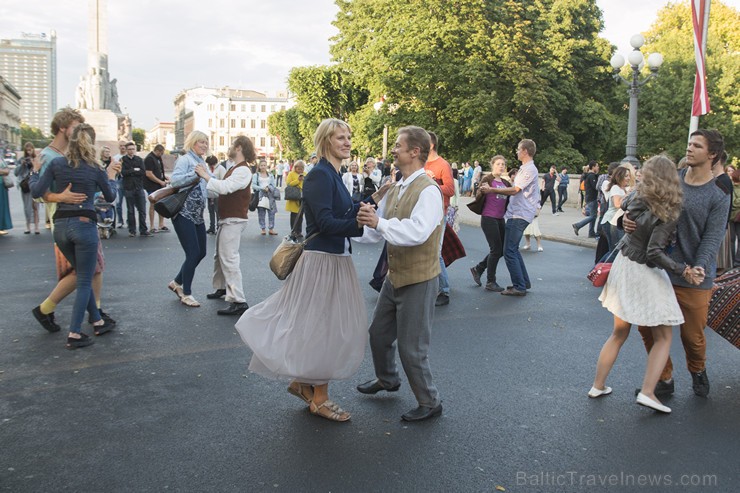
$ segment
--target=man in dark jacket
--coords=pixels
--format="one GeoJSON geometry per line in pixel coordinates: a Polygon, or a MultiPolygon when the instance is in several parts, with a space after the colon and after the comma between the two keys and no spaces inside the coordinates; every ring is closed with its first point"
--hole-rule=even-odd
{"type": "MultiPolygon", "coordinates": [[[[157,144],[152,151],[148,154],[144,160],[145,169],[146,173],[144,181],[144,187],[146,190],[147,194],[151,194],[167,185],[168,181],[165,176],[162,158],[165,149],[163,145],[157,144]]],[[[164,217],[159,214],[159,229],[154,229],[154,213],[155,215],[154,203],[150,203],[149,212],[149,222],[152,226],[149,232],[154,233],[159,231],[164,232],[170,231],[164,224],[164,217]]]]}
{"type": "Polygon", "coordinates": [[[585,178],[585,193],[586,211],[587,217],[579,222],[572,224],[573,229],[575,234],[578,235],[581,228],[587,224],[589,225],[589,238],[597,238],[595,230],[595,223],[598,216],[598,191],[597,187],[599,166],[596,161],[589,162],[589,170],[585,178]]]}
{"type": "Polygon", "coordinates": [[[136,236],[136,222],[134,212],[135,207],[139,217],[139,228],[140,236],[153,236],[148,230],[146,223],[146,195],[144,187],[144,181],[146,174],[146,169],[143,160],[135,154],[136,150],[136,144],[129,141],[126,145],[126,154],[122,158],[122,169],[121,174],[123,178],[123,187],[127,205],[127,219],[130,238],[136,236]]]}

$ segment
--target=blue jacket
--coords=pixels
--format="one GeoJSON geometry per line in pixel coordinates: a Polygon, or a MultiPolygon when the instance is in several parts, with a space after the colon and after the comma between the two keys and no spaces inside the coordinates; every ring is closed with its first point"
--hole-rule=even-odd
{"type": "Polygon", "coordinates": [[[319,230],[319,235],[307,244],[305,250],[319,251],[336,254],[342,254],[345,250],[345,239],[362,236],[364,230],[357,225],[356,218],[360,205],[353,203],[350,195],[342,181],[341,176],[327,160],[322,158],[312,170],[304,177],[303,192],[303,203],[306,222],[306,237],[310,236],[319,230]]]}

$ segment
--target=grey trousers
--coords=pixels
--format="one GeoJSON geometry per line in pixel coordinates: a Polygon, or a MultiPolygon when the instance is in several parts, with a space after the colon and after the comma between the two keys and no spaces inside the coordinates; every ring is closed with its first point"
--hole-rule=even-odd
{"type": "Polygon", "coordinates": [[[440,402],[438,391],[433,382],[428,357],[435,303],[438,292],[438,278],[396,289],[387,277],[382,286],[369,330],[371,348],[376,375],[379,381],[386,387],[396,387],[400,382],[395,356],[396,345],[411,388],[420,406],[427,407],[436,407],[440,402]]]}

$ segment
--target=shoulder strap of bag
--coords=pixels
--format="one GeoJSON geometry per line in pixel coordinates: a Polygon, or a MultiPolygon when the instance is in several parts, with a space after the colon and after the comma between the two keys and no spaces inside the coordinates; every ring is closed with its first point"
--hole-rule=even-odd
{"type": "MultiPolygon", "coordinates": [[[[298,215],[293,228],[291,232],[291,237],[296,238],[299,233],[298,226],[302,224],[302,220],[304,215],[304,203],[302,203],[299,210],[298,215]]],[[[313,234],[308,237],[301,243],[304,247],[309,242],[321,233],[317,231],[317,232],[313,234]]]]}

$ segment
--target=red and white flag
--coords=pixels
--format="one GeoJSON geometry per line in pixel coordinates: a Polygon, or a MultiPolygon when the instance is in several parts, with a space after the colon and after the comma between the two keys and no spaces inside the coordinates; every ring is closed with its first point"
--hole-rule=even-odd
{"type": "Polygon", "coordinates": [[[706,42],[705,38],[707,29],[708,19],[706,13],[708,12],[710,0],[692,0],[692,14],[696,68],[695,82],[692,109],[692,116],[697,117],[706,114],[710,112],[710,105],[706,82],[706,75],[705,56],[706,42]]]}

